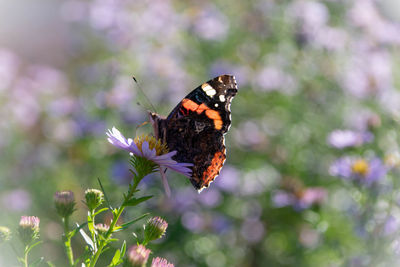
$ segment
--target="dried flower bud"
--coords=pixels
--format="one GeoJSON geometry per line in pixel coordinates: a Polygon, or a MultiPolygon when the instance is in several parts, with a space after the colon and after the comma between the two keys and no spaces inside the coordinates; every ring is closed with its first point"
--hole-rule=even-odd
{"type": "Polygon", "coordinates": [[[142,245],[135,245],[130,248],[128,254],[128,263],[133,267],[141,267],[146,265],[149,255],[151,251],[144,246],[142,245]]]}
{"type": "Polygon", "coordinates": [[[109,225],[105,224],[102,224],[100,223],[95,225],[95,229],[101,234],[106,234],[104,233],[108,232],[109,228],[109,225]]]}
{"type": "Polygon", "coordinates": [[[21,217],[18,230],[19,236],[20,237],[22,242],[26,245],[39,238],[39,226],[40,220],[38,217],[34,216],[21,216],[21,217]]]}
{"type": "Polygon", "coordinates": [[[57,213],[62,217],[64,218],[70,216],[74,211],[75,210],[75,206],[74,195],[72,191],[57,191],[54,196],[55,205],[57,213]]]}
{"type": "Polygon", "coordinates": [[[2,226],[0,226],[0,243],[7,241],[11,239],[11,232],[9,228],[2,226]]]}
{"type": "Polygon", "coordinates": [[[102,191],[95,189],[87,189],[85,192],[86,205],[87,205],[90,211],[92,211],[94,210],[104,202],[104,195],[102,191]]]}
{"type": "Polygon", "coordinates": [[[165,233],[168,226],[168,223],[163,219],[159,217],[152,217],[154,218],[150,218],[145,226],[145,243],[161,238],[165,233]]]}
{"type": "Polygon", "coordinates": [[[153,258],[152,262],[151,267],[174,267],[174,264],[170,263],[165,259],[164,258],[156,257],[157,258],[153,258]]]}

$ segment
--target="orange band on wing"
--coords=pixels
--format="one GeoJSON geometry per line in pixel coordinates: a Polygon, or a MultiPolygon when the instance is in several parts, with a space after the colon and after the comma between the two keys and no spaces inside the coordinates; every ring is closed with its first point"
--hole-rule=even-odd
{"type": "Polygon", "coordinates": [[[202,103],[198,108],[196,111],[199,115],[200,114],[204,111],[209,110],[209,108],[206,104],[202,103]]]}
{"type": "Polygon", "coordinates": [[[222,152],[219,151],[215,153],[213,158],[211,162],[211,164],[203,174],[203,179],[206,181],[203,181],[206,186],[208,186],[210,182],[214,180],[215,177],[219,174],[220,170],[222,167],[226,158],[225,154],[222,152]]]}
{"type": "Polygon", "coordinates": [[[184,99],[182,102],[182,106],[187,110],[194,111],[192,112],[196,111],[199,115],[205,111],[205,115],[209,118],[213,120],[215,128],[218,130],[222,129],[223,123],[223,122],[219,113],[220,112],[211,109],[205,104],[203,103],[200,105],[189,99],[184,99]]]}
{"type": "Polygon", "coordinates": [[[185,109],[193,111],[196,111],[198,108],[200,106],[193,101],[189,99],[183,99],[182,101],[182,105],[185,109]]]}
{"type": "Polygon", "coordinates": [[[217,111],[209,109],[208,111],[207,109],[205,113],[207,117],[213,120],[215,128],[218,130],[220,130],[222,127],[223,123],[220,115],[217,111]]]}

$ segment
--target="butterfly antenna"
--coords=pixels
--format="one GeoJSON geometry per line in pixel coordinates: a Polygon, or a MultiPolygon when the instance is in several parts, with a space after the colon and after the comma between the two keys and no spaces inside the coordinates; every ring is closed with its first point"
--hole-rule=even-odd
{"type": "Polygon", "coordinates": [[[135,77],[136,76],[132,76],[133,79],[137,85],[138,88],[144,96],[146,100],[150,105],[154,111],[155,112],[157,113],[157,111],[147,96],[144,92],[140,85],[135,77]]]}

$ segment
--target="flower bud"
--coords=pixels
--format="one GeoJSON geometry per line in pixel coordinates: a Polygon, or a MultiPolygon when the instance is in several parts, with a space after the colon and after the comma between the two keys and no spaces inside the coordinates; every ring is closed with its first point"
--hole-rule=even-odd
{"type": "Polygon", "coordinates": [[[55,205],[57,213],[62,217],[64,218],[70,216],[74,211],[75,210],[75,206],[74,195],[72,191],[57,191],[54,196],[55,205]]]}
{"type": "Polygon", "coordinates": [[[106,234],[104,233],[108,232],[109,228],[109,225],[105,224],[102,224],[100,223],[95,225],[95,229],[101,234],[106,234]]]}
{"type": "Polygon", "coordinates": [[[128,263],[133,267],[141,267],[146,265],[149,255],[151,251],[144,246],[142,245],[135,245],[130,248],[128,254],[128,263]]]}
{"type": "Polygon", "coordinates": [[[154,218],[150,218],[145,226],[145,232],[144,230],[145,238],[145,243],[161,238],[165,233],[168,226],[168,223],[163,219],[159,217],[152,217],[154,218]]]}
{"type": "Polygon", "coordinates": [[[157,258],[153,258],[152,262],[151,267],[174,267],[174,264],[170,263],[165,259],[164,258],[156,257],[157,258]]]}
{"type": "Polygon", "coordinates": [[[102,191],[95,189],[87,189],[85,192],[86,205],[87,205],[90,211],[92,211],[94,210],[104,202],[104,195],[102,191]]]}
{"type": "Polygon", "coordinates": [[[7,241],[11,239],[11,232],[9,228],[2,226],[0,226],[0,243],[7,241]]]}
{"type": "Polygon", "coordinates": [[[34,216],[21,216],[21,217],[18,230],[19,236],[22,242],[26,245],[39,238],[39,226],[40,220],[38,217],[34,216]]]}

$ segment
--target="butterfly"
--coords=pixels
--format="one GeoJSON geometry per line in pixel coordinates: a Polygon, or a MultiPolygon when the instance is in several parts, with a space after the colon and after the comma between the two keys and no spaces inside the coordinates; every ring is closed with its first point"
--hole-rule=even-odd
{"type": "Polygon", "coordinates": [[[172,157],[175,161],[189,163],[193,164],[190,180],[192,184],[199,192],[208,187],[213,180],[218,176],[226,159],[225,135],[228,131],[231,125],[231,113],[230,108],[233,97],[237,94],[238,90],[235,77],[231,75],[221,75],[204,83],[196,88],[185,97],[171,112],[166,118],[154,112],[149,112],[151,122],[153,126],[155,137],[166,143],[170,151],[177,151],[176,155],[172,157]]]}

